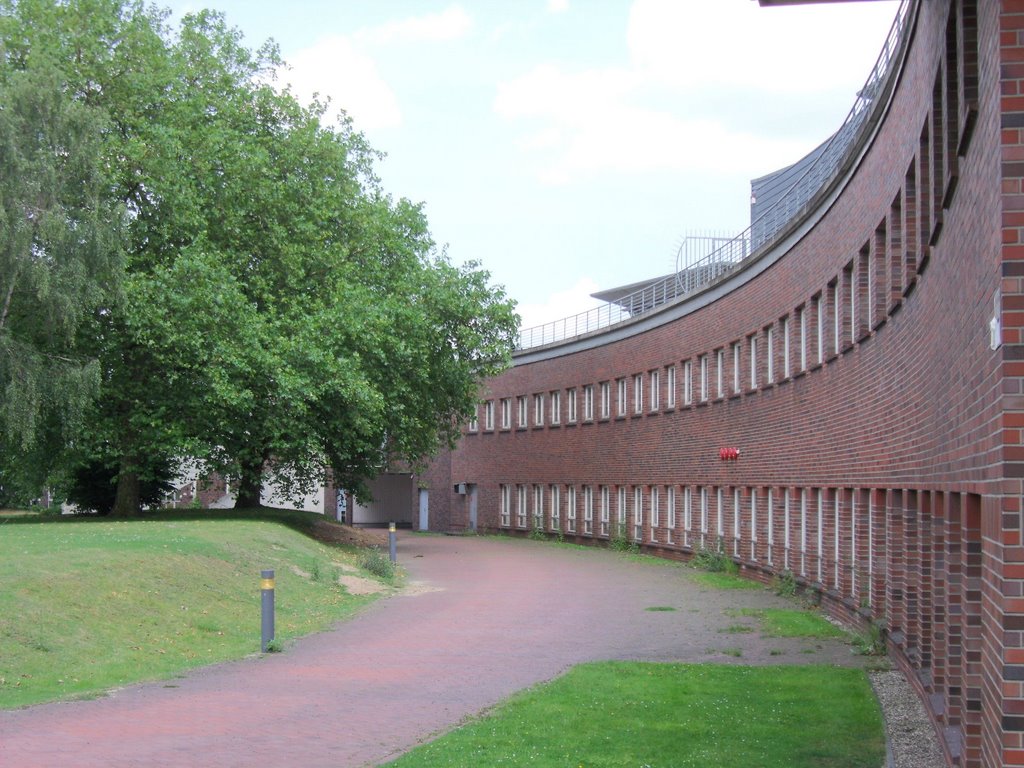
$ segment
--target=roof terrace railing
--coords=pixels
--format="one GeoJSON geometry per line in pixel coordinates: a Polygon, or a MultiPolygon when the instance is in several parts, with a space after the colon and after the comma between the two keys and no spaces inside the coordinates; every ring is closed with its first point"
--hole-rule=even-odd
{"type": "Polygon", "coordinates": [[[908,36],[911,0],[901,0],[896,16],[873,68],[840,129],[833,135],[819,156],[781,197],[745,230],[704,256],[694,261],[677,259],[677,272],[614,301],[575,315],[520,331],[517,349],[523,350],[567,340],[614,325],[703,289],[734,270],[758,250],[774,241],[795,220],[804,215],[820,193],[831,185],[846,169],[875,123],[869,119],[875,110],[883,107],[892,83],[888,81],[895,70],[894,64],[908,36]]]}

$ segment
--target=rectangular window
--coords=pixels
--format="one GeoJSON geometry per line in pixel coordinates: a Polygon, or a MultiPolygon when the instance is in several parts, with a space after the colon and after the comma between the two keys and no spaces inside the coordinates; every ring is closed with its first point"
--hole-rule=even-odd
{"type": "Polygon", "coordinates": [[[621,538],[625,538],[626,530],[627,513],[626,504],[626,488],[621,485],[618,489],[617,500],[616,535],[621,538]]]}
{"type": "Polygon", "coordinates": [[[824,510],[824,496],[823,492],[820,488],[818,491],[817,527],[816,531],[817,539],[817,546],[816,550],[817,556],[817,579],[819,583],[823,583],[823,532],[824,510]]]}
{"type": "Polygon", "coordinates": [[[758,385],[757,348],[757,335],[751,335],[748,340],[750,355],[749,367],[750,371],[750,385],[751,389],[756,389],[758,385]]]}
{"type": "Polygon", "coordinates": [[[808,366],[807,361],[807,315],[806,308],[801,307],[798,311],[799,333],[799,360],[800,370],[806,370],[808,366]]]}
{"type": "Polygon", "coordinates": [[[716,377],[716,397],[720,398],[724,397],[725,391],[725,352],[723,348],[716,351],[716,366],[717,370],[716,377]]]}
{"type": "Polygon", "coordinates": [[[719,546],[721,546],[722,541],[724,538],[724,520],[723,489],[718,487],[716,495],[716,534],[719,546]]]}
{"type": "Polygon", "coordinates": [[[783,346],[783,378],[785,379],[791,376],[790,332],[789,316],[787,316],[781,320],[781,330],[783,346]]]}
{"type": "Polygon", "coordinates": [[[522,528],[527,528],[527,487],[524,485],[517,485],[517,527],[522,528]]]}
{"type": "Polygon", "coordinates": [[[667,542],[670,544],[674,543],[676,523],[675,495],[675,488],[672,486],[665,486],[666,506],[666,514],[667,542]]]}
{"type": "Polygon", "coordinates": [[[561,395],[560,391],[553,391],[550,393],[551,411],[551,424],[555,425],[560,424],[561,408],[561,395]]]}
{"type": "Polygon", "coordinates": [[[500,526],[507,528],[511,526],[511,486],[503,483],[500,487],[500,526]]]}
{"type": "Polygon", "coordinates": [[[774,520],[773,497],[773,490],[770,488],[767,489],[766,514],[767,546],[767,561],[770,566],[774,564],[773,548],[774,546],[774,520]]]}
{"type": "Polygon", "coordinates": [[[643,410],[643,383],[644,379],[642,374],[638,374],[634,376],[634,414],[641,414],[643,410]]]}
{"type": "Polygon", "coordinates": [[[502,429],[511,429],[511,400],[507,398],[501,400],[501,425],[502,429]]]}
{"type": "Polygon", "coordinates": [[[484,429],[490,431],[494,429],[494,403],[491,399],[484,403],[484,429]]]}
{"type": "Polygon", "coordinates": [[[692,362],[688,360],[683,363],[683,401],[684,405],[690,405],[692,402],[692,362]]]}
{"type": "Polygon", "coordinates": [[[733,554],[738,557],[740,554],[741,522],[740,507],[741,501],[739,488],[733,488],[733,554]]]}
{"type": "Polygon", "coordinates": [[[553,484],[550,487],[550,501],[551,519],[550,523],[552,531],[560,531],[560,486],[553,484]]]}
{"type": "Polygon", "coordinates": [[[821,296],[819,295],[814,298],[814,307],[816,322],[816,363],[823,364],[825,356],[824,333],[824,303],[821,296]]]}
{"type": "Polygon", "coordinates": [[[701,402],[706,402],[709,396],[708,385],[708,362],[707,355],[700,355],[700,398],[701,402]]]}
{"type": "Polygon", "coordinates": [[[539,531],[543,531],[543,502],[544,490],[542,485],[534,485],[533,516],[533,528],[539,531]]]}
{"type": "Polygon", "coordinates": [[[788,488],[783,490],[784,512],[784,519],[783,517],[784,528],[783,532],[784,536],[783,544],[784,550],[783,567],[790,570],[791,528],[790,493],[788,488]]]}
{"type": "Polygon", "coordinates": [[[657,411],[660,407],[660,376],[658,370],[653,370],[649,372],[650,411],[657,411]]]}
{"type": "Polygon", "coordinates": [[[750,547],[750,559],[754,561],[758,560],[756,547],[758,539],[757,514],[757,489],[752,487],[749,489],[750,495],[750,530],[751,534],[750,547]]]}
{"type": "Polygon", "coordinates": [[[676,403],[676,370],[675,366],[670,366],[666,368],[666,408],[674,408],[676,403]]]}
{"type": "Polygon", "coordinates": [[[634,541],[638,542],[642,541],[643,512],[642,505],[642,488],[637,485],[634,489],[634,516],[633,520],[634,524],[633,537],[634,541]]]}
{"type": "Polygon", "coordinates": [[[807,489],[801,489],[800,506],[800,572],[802,576],[807,576],[807,516],[808,512],[807,505],[807,489]]]}
{"type": "Polygon", "coordinates": [[[766,343],[766,379],[768,384],[773,384],[775,379],[774,370],[774,328],[770,326],[765,329],[766,343]]]}
{"type": "Polygon", "coordinates": [[[708,530],[708,489],[702,486],[700,490],[700,543],[702,547],[706,546],[706,541],[708,530]]]}
{"type": "Polygon", "coordinates": [[[524,428],[527,426],[528,418],[528,406],[526,397],[521,396],[517,398],[518,426],[520,428],[524,428]]]}
{"type": "Polygon", "coordinates": [[[606,381],[600,383],[601,403],[601,418],[606,419],[610,417],[611,411],[611,386],[610,382],[606,381]]]}
{"type": "Polygon", "coordinates": [[[650,490],[650,539],[652,543],[657,541],[657,535],[656,530],[660,525],[660,492],[658,486],[652,486],[650,490]]]}
{"type": "Polygon", "coordinates": [[[684,515],[683,546],[689,546],[690,542],[689,536],[692,529],[692,499],[690,486],[686,486],[683,490],[683,509],[684,515]]]}
{"type": "Polygon", "coordinates": [[[610,492],[608,486],[600,486],[600,535],[608,538],[610,529],[610,492]]]}
{"type": "Polygon", "coordinates": [[[593,490],[592,486],[588,485],[584,487],[584,535],[593,535],[593,490]]]}
{"type": "Polygon", "coordinates": [[[544,394],[534,395],[534,422],[535,426],[540,426],[544,424],[544,394]]]}
{"type": "Polygon", "coordinates": [[[831,290],[832,298],[831,302],[833,319],[833,345],[834,353],[839,354],[841,347],[841,331],[842,327],[840,299],[840,286],[838,281],[831,284],[831,290]]]}
{"type": "Polygon", "coordinates": [[[583,417],[585,421],[592,421],[594,418],[594,394],[593,385],[586,385],[583,390],[584,394],[584,415],[583,417]]]}
{"type": "Polygon", "coordinates": [[[577,420],[577,390],[574,388],[567,390],[568,422],[574,424],[577,420]]]}
{"type": "Polygon", "coordinates": [[[734,395],[741,393],[741,369],[740,364],[741,360],[740,345],[738,342],[732,344],[732,386],[734,395]]]}
{"type": "Polygon", "coordinates": [[[576,533],[576,527],[577,514],[576,503],[576,491],[574,486],[567,486],[567,491],[566,495],[567,501],[566,511],[567,529],[569,533],[576,533]]]}
{"type": "Polygon", "coordinates": [[[625,416],[627,412],[627,383],[625,379],[617,379],[617,416],[625,416]]]}
{"type": "Polygon", "coordinates": [[[478,413],[475,407],[474,412],[470,419],[468,423],[468,430],[471,432],[476,432],[479,430],[478,413]]]}

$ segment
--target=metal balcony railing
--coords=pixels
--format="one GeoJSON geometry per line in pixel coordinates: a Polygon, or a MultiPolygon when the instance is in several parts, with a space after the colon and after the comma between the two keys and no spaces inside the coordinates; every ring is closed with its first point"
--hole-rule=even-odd
{"type": "Polygon", "coordinates": [[[520,330],[517,349],[523,350],[567,340],[617,324],[703,289],[736,269],[760,249],[770,244],[815,204],[819,195],[846,171],[870,131],[891,90],[894,65],[908,37],[912,0],[901,0],[896,16],[874,66],[840,129],[833,135],[819,155],[780,198],[746,229],[699,258],[690,261],[680,249],[676,273],[620,298],[585,312],[530,328],[520,330]]]}

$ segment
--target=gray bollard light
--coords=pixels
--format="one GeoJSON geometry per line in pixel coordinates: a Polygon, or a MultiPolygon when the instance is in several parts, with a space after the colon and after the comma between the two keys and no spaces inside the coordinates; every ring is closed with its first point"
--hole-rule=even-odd
{"type": "Polygon", "coordinates": [[[275,636],[275,585],[274,570],[261,570],[261,652],[266,653],[275,636]]]}
{"type": "Polygon", "coordinates": [[[389,552],[390,560],[393,564],[397,562],[396,543],[396,524],[392,521],[389,525],[389,552]]]}

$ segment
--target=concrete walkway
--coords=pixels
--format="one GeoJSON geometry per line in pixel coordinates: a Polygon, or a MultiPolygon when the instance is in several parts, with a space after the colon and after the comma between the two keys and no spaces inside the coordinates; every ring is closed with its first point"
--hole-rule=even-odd
{"type": "Polygon", "coordinates": [[[133,687],[96,700],[39,706],[0,714],[0,765],[4,768],[155,766],[293,766],[300,768],[376,765],[529,685],[552,678],[578,662],[606,659],[678,660],[748,663],[860,663],[846,644],[836,641],[762,639],[759,633],[724,632],[727,627],[754,621],[725,614],[728,608],[788,605],[766,591],[703,589],[691,580],[688,569],[633,562],[608,551],[571,549],[531,541],[400,535],[398,552],[413,584],[403,594],[381,601],[334,630],[295,642],[285,652],[197,670],[185,678],[133,687]],[[676,611],[646,611],[652,606],[672,606],[676,611]],[[740,648],[739,659],[723,652],[740,648]]]}

